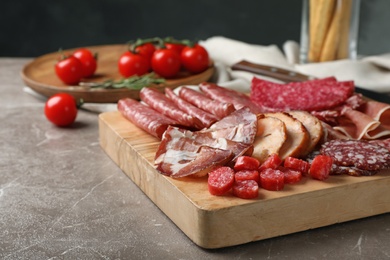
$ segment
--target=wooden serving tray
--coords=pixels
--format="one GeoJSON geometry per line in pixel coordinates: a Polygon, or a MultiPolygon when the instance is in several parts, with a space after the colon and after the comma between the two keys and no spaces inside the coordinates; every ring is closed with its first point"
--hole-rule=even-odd
{"type": "Polygon", "coordinates": [[[218,248],[236,245],[325,226],[388,212],[390,211],[390,171],[384,171],[374,176],[366,177],[338,176],[331,176],[327,181],[318,181],[305,176],[299,184],[285,186],[284,191],[268,191],[260,189],[259,199],[251,200],[238,199],[231,194],[224,196],[213,196],[208,193],[206,177],[198,179],[191,178],[175,179],[160,174],[154,169],[153,162],[155,153],[159,144],[159,140],[141,130],[123,117],[118,111],[99,114],[99,134],[101,147],[134,183],[197,245],[206,248],[218,248]]]}
{"type": "MultiPolygon", "coordinates": [[[[25,65],[21,73],[21,76],[25,84],[37,92],[47,97],[49,97],[60,92],[65,92],[71,94],[77,99],[82,98],[84,102],[107,103],[114,103],[124,97],[139,99],[139,90],[121,89],[93,89],[80,86],[70,86],[65,84],[56,76],[54,68],[55,64],[60,56],[58,52],[43,55],[37,58],[25,65]]],[[[89,49],[94,53],[98,53],[98,66],[95,75],[91,78],[82,80],[85,82],[102,82],[106,80],[118,80],[122,78],[118,71],[117,65],[120,55],[126,51],[129,46],[123,45],[112,45],[92,46],[84,47],[89,49]]],[[[204,72],[197,74],[190,74],[182,70],[177,77],[167,80],[164,84],[152,85],[158,89],[162,90],[166,87],[174,88],[183,85],[196,85],[202,82],[207,81],[211,78],[214,72],[214,67],[212,61],[209,68],[204,72]]],[[[72,53],[75,49],[71,49],[62,51],[66,54],[72,53]]]]}

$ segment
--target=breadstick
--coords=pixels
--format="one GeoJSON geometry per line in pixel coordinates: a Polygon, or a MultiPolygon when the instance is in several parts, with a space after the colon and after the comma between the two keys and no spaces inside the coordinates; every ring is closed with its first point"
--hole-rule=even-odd
{"type": "Polygon", "coordinates": [[[319,61],[319,59],[326,34],[328,30],[332,17],[336,0],[319,0],[315,1],[311,1],[316,4],[315,11],[313,20],[313,24],[309,26],[314,28],[312,38],[313,38],[311,42],[312,44],[309,49],[309,61],[314,62],[319,61]]]}
{"type": "Polygon", "coordinates": [[[334,60],[336,57],[337,45],[338,47],[341,26],[340,22],[341,14],[341,5],[339,0],[335,11],[335,12],[332,18],[332,20],[323,45],[320,56],[320,62],[329,61],[334,60]]]}
{"type": "Polygon", "coordinates": [[[349,38],[351,17],[352,1],[354,0],[340,0],[343,2],[341,3],[343,12],[342,14],[340,38],[339,47],[336,55],[336,59],[345,59],[349,57],[349,45],[350,43],[349,38]]]}

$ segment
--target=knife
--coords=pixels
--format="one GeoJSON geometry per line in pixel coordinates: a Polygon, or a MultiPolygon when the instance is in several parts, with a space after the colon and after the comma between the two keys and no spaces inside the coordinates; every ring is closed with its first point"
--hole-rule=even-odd
{"type": "MultiPolygon", "coordinates": [[[[256,74],[273,78],[280,80],[284,82],[295,82],[302,81],[311,80],[315,79],[315,77],[296,72],[284,69],[266,65],[254,63],[244,60],[239,62],[232,65],[231,68],[233,70],[238,70],[250,72],[256,74]]],[[[377,92],[359,87],[355,86],[355,92],[359,93],[368,98],[378,101],[390,104],[390,96],[386,94],[377,92]]]]}

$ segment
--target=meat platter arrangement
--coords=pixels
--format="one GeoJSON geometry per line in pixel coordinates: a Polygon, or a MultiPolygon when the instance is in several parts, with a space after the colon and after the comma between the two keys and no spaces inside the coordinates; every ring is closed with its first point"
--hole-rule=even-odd
{"type": "Polygon", "coordinates": [[[334,77],[280,84],[253,77],[250,95],[230,90],[206,81],[196,86],[182,86],[174,90],[167,88],[164,93],[151,88],[143,88],[140,92],[140,101],[126,97],[118,101],[118,112],[103,113],[100,117],[100,134],[102,147],[123,170],[149,197],[166,214],[198,245],[208,248],[215,248],[239,244],[388,212],[390,208],[389,190],[390,146],[390,105],[372,100],[355,93],[353,81],[337,81],[334,77]],[[239,221],[245,217],[249,220],[246,224],[239,221]],[[240,227],[231,227],[233,223],[240,223],[240,227]]]}

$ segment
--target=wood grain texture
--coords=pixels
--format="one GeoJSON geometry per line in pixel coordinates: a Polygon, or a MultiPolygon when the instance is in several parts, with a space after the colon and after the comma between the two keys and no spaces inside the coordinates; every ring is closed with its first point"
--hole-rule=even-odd
{"type": "Polygon", "coordinates": [[[234,197],[231,193],[224,196],[213,196],[207,191],[207,178],[194,179],[192,178],[174,179],[159,174],[153,166],[154,155],[159,144],[159,140],[147,134],[127,120],[118,112],[107,112],[99,115],[99,135],[101,147],[134,183],[195,243],[203,248],[218,248],[236,245],[325,226],[333,224],[379,214],[390,211],[390,171],[384,171],[374,176],[367,177],[331,176],[327,181],[317,181],[306,177],[299,183],[295,185],[287,185],[283,191],[272,192],[260,189],[260,195],[258,199],[252,200],[245,200],[234,197]]]}
{"type": "MultiPolygon", "coordinates": [[[[93,89],[80,86],[69,86],[63,83],[56,75],[54,69],[55,64],[60,56],[58,52],[43,55],[26,64],[21,72],[21,76],[25,84],[34,90],[48,97],[60,92],[65,92],[71,94],[77,99],[82,98],[84,102],[107,103],[115,103],[121,98],[127,97],[139,99],[139,90],[119,89],[93,89]]],[[[98,53],[98,67],[94,77],[82,80],[86,82],[102,82],[106,80],[118,80],[122,78],[117,69],[117,63],[121,54],[127,50],[127,45],[104,45],[100,46],[92,46],[84,47],[89,49],[94,53],[98,53]]],[[[211,61],[209,69],[201,73],[192,75],[182,70],[177,77],[167,80],[165,84],[152,85],[161,91],[166,87],[174,88],[183,85],[196,85],[210,79],[214,72],[214,67],[211,61]]],[[[75,49],[63,50],[64,53],[72,53],[75,49]]]]}

